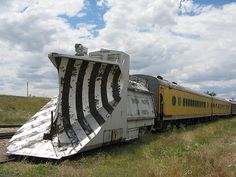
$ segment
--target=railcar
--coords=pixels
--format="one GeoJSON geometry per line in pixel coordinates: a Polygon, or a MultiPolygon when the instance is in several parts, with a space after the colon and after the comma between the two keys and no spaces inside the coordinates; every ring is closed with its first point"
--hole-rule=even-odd
{"type": "Polygon", "coordinates": [[[212,110],[212,116],[223,117],[230,117],[231,115],[231,103],[228,101],[213,97],[212,102],[212,106],[211,104],[212,110]]]}
{"type": "Polygon", "coordinates": [[[123,52],[110,50],[102,50],[87,54],[86,49],[81,45],[76,45],[76,55],[70,55],[54,53],[49,54],[49,58],[58,71],[59,95],[53,99],[23,125],[10,140],[7,150],[7,154],[39,157],[44,158],[58,159],[101,146],[116,142],[127,141],[137,138],[142,135],[146,128],[154,125],[154,121],[156,114],[151,93],[147,88],[146,80],[135,77],[129,76],[129,56],[123,52]]]}
{"type": "Polygon", "coordinates": [[[151,92],[154,93],[156,111],[157,109],[156,125],[163,125],[163,122],[167,122],[170,121],[180,123],[180,121],[187,119],[191,121],[191,120],[195,121],[197,119],[213,119],[221,117],[230,117],[232,113],[231,112],[231,102],[215,97],[210,96],[206,94],[203,94],[181,86],[174,82],[170,82],[164,79],[160,76],[156,77],[145,75],[139,75],[141,74],[135,76],[145,79],[148,83],[148,87],[151,92]]]}
{"type": "Polygon", "coordinates": [[[189,119],[206,118],[217,116],[226,117],[235,112],[235,108],[229,102],[190,90],[165,80],[161,77],[155,77],[144,75],[129,75],[129,56],[123,52],[111,50],[101,50],[87,54],[87,49],[80,44],[75,46],[76,50],[76,54],[72,55],[53,53],[49,54],[49,58],[57,70],[58,74],[59,92],[58,97],[55,97],[21,127],[11,139],[7,148],[7,153],[11,155],[16,155],[31,156],[45,158],[58,159],[69,156],[88,150],[112,143],[132,140],[142,136],[146,129],[153,130],[160,130],[166,122],[172,121],[189,119]]]}
{"type": "Polygon", "coordinates": [[[231,112],[232,116],[236,116],[236,102],[232,101],[231,104],[231,112]]]}

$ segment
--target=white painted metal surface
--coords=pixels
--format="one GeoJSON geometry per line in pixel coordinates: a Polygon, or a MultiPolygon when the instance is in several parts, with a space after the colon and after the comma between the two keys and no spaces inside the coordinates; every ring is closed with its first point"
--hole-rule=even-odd
{"type": "Polygon", "coordinates": [[[66,55],[53,53],[48,56],[58,71],[59,83],[59,94],[58,98],[54,98],[17,131],[16,135],[13,136],[7,149],[9,154],[32,156],[47,158],[59,159],[63,157],[72,155],[77,153],[87,146],[92,146],[99,145],[104,143],[104,132],[109,130],[113,133],[111,139],[115,141],[126,137],[126,132],[127,122],[127,97],[124,96],[127,94],[129,63],[129,56],[122,52],[106,50],[102,50],[97,52],[93,52],[88,55],[80,56],[66,55]],[[51,120],[51,112],[53,112],[53,116],[51,120]]]}
{"type": "Polygon", "coordinates": [[[128,96],[128,107],[127,112],[128,110],[127,121],[127,127],[129,134],[127,139],[131,139],[137,136],[137,128],[139,128],[154,125],[155,113],[155,111],[153,101],[153,96],[147,88],[147,83],[142,79],[137,77],[131,76],[130,77],[127,96],[128,96]]]}
{"type": "Polygon", "coordinates": [[[53,97],[50,102],[46,104],[43,108],[27,121],[27,123],[22,126],[11,139],[9,142],[10,144],[7,148],[7,153],[10,154],[20,155],[41,157],[45,157],[49,158],[58,159],[59,157],[54,148],[52,141],[47,140],[43,140],[44,133],[46,133],[50,131],[51,121],[51,111],[55,114],[57,103],[57,97],[53,97]]]}

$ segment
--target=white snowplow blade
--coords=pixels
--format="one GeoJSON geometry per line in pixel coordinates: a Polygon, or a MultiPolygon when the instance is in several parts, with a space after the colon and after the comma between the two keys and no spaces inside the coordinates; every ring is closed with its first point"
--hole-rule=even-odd
{"type": "Polygon", "coordinates": [[[114,109],[121,99],[120,95],[123,89],[122,70],[123,61],[112,58],[109,60],[103,60],[103,58],[95,57],[81,56],[63,55],[53,53],[48,56],[58,71],[59,83],[59,96],[54,98],[37,113],[25,124],[20,128],[12,138],[7,149],[9,154],[29,156],[58,159],[78,153],[89,142],[97,135],[103,125],[111,116],[114,109]]]}

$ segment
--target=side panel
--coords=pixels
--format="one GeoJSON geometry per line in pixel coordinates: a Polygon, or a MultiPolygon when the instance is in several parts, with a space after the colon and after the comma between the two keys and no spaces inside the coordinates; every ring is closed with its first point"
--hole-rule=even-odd
{"type": "Polygon", "coordinates": [[[232,115],[234,115],[235,117],[236,113],[236,103],[231,103],[232,115]]]}
{"type": "Polygon", "coordinates": [[[212,108],[213,112],[213,115],[230,115],[231,113],[231,104],[228,102],[221,100],[215,99],[213,98],[212,108]]]}
{"type": "Polygon", "coordinates": [[[150,126],[154,124],[154,120],[155,116],[154,108],[152,100],[152,95],[149,93],[145,93],[133,91],[128,90],[128,107],[127,112],[128,116],[127,119],[127,123],[128,129],[133,128],[148,126],[150,126]]]}
{"type": "MultiPolygon", "coordinates": [[[[166,120],[170,119],[187,118],[195,117],[210,116],[211,114],[211,108],[210,106],[211,102],[211,98],[203,96],[177,89],[161,85],[160,88],[160,94],[164,95],[163,99],[164,101],[164,119],[166,120]]],[[[160,111],[160,106],[159,109],[160,111]]]]}

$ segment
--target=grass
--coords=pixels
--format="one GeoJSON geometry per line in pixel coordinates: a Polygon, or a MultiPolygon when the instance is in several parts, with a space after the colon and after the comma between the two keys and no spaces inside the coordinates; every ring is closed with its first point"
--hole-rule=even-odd
{"type": "Polygon", "coordinates": [[[1,95],[0,95],[0,124],[22,124],[25,122],[33,115],[43,106],[49,101],[49,98],[28,97],[11,96],[1,95]]]}
{"type": "MultiPolygon", "coordinates": [[[[88,177],[86,176],[103,177],[109,176],[116,177],[193,177],[236,177],[236,119],[225,119],[218,121],[186,127],[182,127],[179,129],[173,129],[161,134],[148,134],[138,140],[127,143],[113,145],[99,149],[94,152],[75,156],[72,158],[63,160],[55,163],[54,161],[38,162],[26,160],[5,163],[0,165],[0,177],[4,176],[19,177],[62,177],[66,176],[75,177],[88,177]]],[[[10,96],[0,96],[0,113],[1,123],[23,123],[29,117],[39,110],[48,100],[47,98],[30,98],[10,96]]]]}
{"type": "Polygon", "coordinates": [[[91,154],[83,156],[76,156],[71,159],[64,160],[59,163],[50,162],[40,163],[35,163],[25,160],[21,162],[10,162],[0,166],[0,173],[4,176],[34,177],[41,176],[58,177],[67,176],[76,177],[91,176],[100,177],[104,176],[123,177],[186,177],[236,177],[236,119],[226,119],[224,120],[200,124],[185,128],[171,130],[167,132],[158,135],[154,134],[148,134],[141,139],[129,143],[113,145],[96,151],[91,154]]]}

